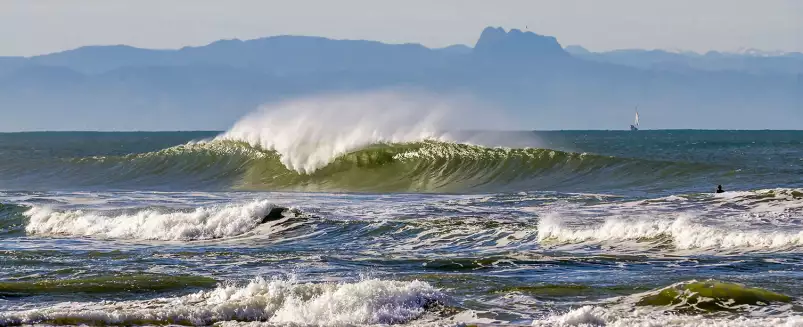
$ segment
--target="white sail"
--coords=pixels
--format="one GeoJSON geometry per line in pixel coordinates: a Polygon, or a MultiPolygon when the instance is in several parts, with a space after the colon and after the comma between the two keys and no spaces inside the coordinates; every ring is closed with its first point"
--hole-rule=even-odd
{"type": "Polygon", "coordinates": [[[636,106],[635,111],[635,117],[634,124],[630,125],[630,130],[633,131],[638,131],[639,129],[639,121],[638,106],[636,106]]]}

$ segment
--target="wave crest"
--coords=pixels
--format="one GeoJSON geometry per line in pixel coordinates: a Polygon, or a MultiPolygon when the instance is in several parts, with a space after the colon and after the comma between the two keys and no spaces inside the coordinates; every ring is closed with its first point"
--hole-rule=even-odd
{"type": "Polygon", "coordinates": [[[558,216],[552,215],[546,215],[539,220],[538,229],[538,238],[540,243],[545,244],[553,243],[564,244],[591,242],[614,242],[635,241],[657,246],[668,243],[680,250],[702,249],[725,250],[745,249],[750,250],[772,250],[777,251],[790,249],[803,246],[803,231],[792,232],[751,230],[747,231],[731,229],[724,227],[711,227],[692,222],[691,216],[682,214],[673,220],[631,220],[615,218],[607,219],[602,225],[572,228],[563,224],[558,216]]]}
{"type": "Polygon", "coordinates": [[[422,96],[411,97],[389,92],[379,92],[374,94],[329,96],[290,101],[267,107],[242,119],[226,132],[215,139],[247,142],[253,146],[275,151],[280,155],[281,161],[288,169],[308,174],[325,166],[337,157],[373,144],[386,143],[404,143],[431,140],[447,141],[449,137],[443,130],[466,124],[458,123],[454,116],[446,113],[456,110],[451,103],[434,98],[422,96]]]}
{"type": "Polygon", "coordinates": [[[643,306],[671,306],[677,310],[711,311],[724,310],[731,310],[746,306],[767,305],[773,303],[787,303],[791,301],[791,297],[764,289],[748,287],[738,284],[721,282],[712,280],[700,282],[695,280],[677,283],[643,296],[636,304],[643,306]]]}
{"type": "Polygon", "coordinates": [[[348,326],[360,324],[391,324],[408,322],[419,317],[433,304],[447,301],[447,296],[425,282],[417,281],[406,282],[369,279],[354,283],[299,283],[292,279],[288,280],[258,278],[243,286],[222,285],[211,291],[204,291],[181,297],[111,303],[104,302],[92,303],[64,303],[45,309],[0,313],[0,324],[32,324],[54,322],[67,322],[71,324],[111,324],[116,325],[177,324],[202,326],[227,321],[263,321],[276,324],[291,324],[321,326],[348,326]]]}
{"type": "Polygon", "coordinates": [[[37,235],[57,235],[77,237],[82,236],[115,239],[156,240],[179,240],[183,241],[213,239],[237,236],[253,230],[275,206],[266,200],[260,200],[249,203],[220,206],[202,207],[187,211],[148,209],[139,209],[133,212],[71,210],[59,211],[43,206],[33,206],[23,214],[30,219],[25,229],[27,233],[37,235]]]}

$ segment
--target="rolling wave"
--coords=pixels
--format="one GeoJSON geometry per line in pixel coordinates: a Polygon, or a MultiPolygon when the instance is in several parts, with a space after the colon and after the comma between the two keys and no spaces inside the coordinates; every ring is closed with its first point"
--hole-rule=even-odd
{"type": "MultiPolygon", "coordinates": [[[[142,190],[279,190],[302,191],[392,192],[494,192],[548,190],[577,192],[623,190],[672,190],[699,184],[700,180],[716,175],[718,182],[728,170],[714,165],[618,157],[544,149],[533,133],[501,132],[472,132],[515,128],[516,124],[502,123],[493,111],[472,109],[471,105],[437,97],[378,92],[369,94],[314,97],[290,101],[266,107],[244,117],[228,130],[216,136],[154,151],[131,145],[132,153],[120,155],[121,146],[98,146],[98,154],[69,157],[45,155],[19,159],[13,157],[0,164],[0,180],[6,189],[10,187],[23,190],[83,189],[142,190]]],[[[98,144],[87,144],[80,148],[91,149],[98,144]]]]}
{"type": "Polygon", "coordinates": [[[565,226],[556,218],[551,216],[544,217],[538,222],[539,241],[543,243],[560,244],[566,244],[592,242],[644,242],[658,247],[667,246],[682,250],[691,250],[696,249],[721,251],[768,250],[778,251],[794,249],[803,246],[803,231],[777,231],[729,229],[722,226],[712,227],[692,222],[688,216],[681,215],[673,220],[632,220],[612,218],[599,225],[574,228],[565,226]]]}
{"type": "Polygon", "coordinates": [[[796,252],[803,248],[803,233],[796,218],[803,206],[799,190],[776,189],[750,192],[734,196],[712,196],[691,200],[676,196],[660,199],[598,203],[578,209],[577,204],[558,198],[521,211],[497,206],[498,202],[485,203],[485,198],[474,199],[469,203],[460,203],[461,210],[451,211],[448,203],[436,203],[430,208],[402,205],[384,209],[393,212],[394,217],[387,217],[373,210],[337,212],[328,211],[325,204],[289,210],[294,214],[262,225],[265,216],[276,206],[272,201],[262,199],[187,208],[139,207],[109,210],[64,208],[55,209],[45,205],[11,206],[0,227],[13,234],[21,232],[40,237],[88,237],[104,239],[177,241],[205,240],[235,244],[281,244],[311,249],[332,246],[351,247],[368,251],[381,249],[384,253],[411,254],[469,249],[473,252],[496,256],[528,250],[583,247],[594,248],[604,243],[606,249],[647,253],[685,252],[698,253],[796,252]],[[685,209],[700,206],[721,208],[708,213],[685,209]],[[727,210],[734,210],[740,214],[734,216],[727,210]]]}
{"type": "Polygon", "coordinates": [[[693,281],[680,282],[667,287],[640,295],[640,300],[635,304],[641,306],[671,306],[674,310],[691,311],[713,311],[736,310],[752,306],[768,305],[774,303],[787,303],[792,301],[791,297],[764,289],[748,287],[739,284],[722,282],[713,280],[703,281],[693,281]]]}
{"type": "Polygon", "coordinates": [[[246,322],[261,321],[277,324],[316,326],[348,326],[368,324],[393,324],[404,323],[421,317],[430,307],[447,300],[447,296],[425,282],[418,281],[406,282],[375,279],[368,279],[353,283],[301,283],[294,280],[267,280],[258,278],[245,285],[220,285],[214,290],[200,292],[180,297],[112,303],[106,302],[88,303],[68,302],[44,309],[0,313],[0,325],[40,324],[97,325],[155,325],[174,324],[198,326],[205,326],[227,321],[239,321],[246,322]]]}
{"type": "Polygon", "coordinates": [[[706,165],[634,159],[534,148],[504,148],[435,141],[425,141],[406,143],[375,143],[335,157],[319,168],[301,173],[284,164],[281,153],[238,141],[215,140],[205,142],[185,144],[158,151],[120,156],[93,156],[46,163],[39,167],[30,167],[18,177],[30,186],[40,182],[48,185],[93,186],[117,189],[175,189],[326,191],[381,192],[494,192],[532,190],[610,190],[620,188],[683,186],[686,180],[720,172],[720,168],[706,165]],[[24,180],[29,175],[36,180],[24,180]]]}
{"type": "Polygon", "coordinates": [[[110,212],[77,210],[57,211],[45,206],[34,206],[23,213],[29,220],[25,230],[28,234],[79,237],[83,236],[112,239],[161,240],[189,241],[215,239],[237,236],[248,232],[257,227],[268,213],[276,206],[265,200],[261,200],[242,205],[236,205],[201,207],[190,210],[177,210],[139,209],[132,212],[124,212],[114,211],[110,212]]]}
{"type": "Polygon", "coordinates": [[[215,280],[207,277],[187,275],[168,275],[148,273],[120,273],[109,276],[98,276],[64,279],[42,279],[0,282],[0,297],[18,297],[33,296],[45,294],[70,294],[74,293],[95,294],[111,294],[119,292],[145,292],[154,291],[163,292],[183,290],[187,288],[204,287],[213,287],[217,284],[215,280]]]}
{"type": "MultiPolygon", "coordinates": [[[[34,309],[18,309],[0,312],[0,325],[42,324],[53,325],[185,325],[193,326],[222,325],[226,326],[263,325],[345,326],[362,325],[388,325],[420,322],[441,325],[494,324],[493,320],[479,318],[471,311],[451,305],[453,301],[446,292],[420,280],[405,281],[366,279],[354,282],[330,283],[302,283],[293,277],[286,279],[272,279],[256,278],[245,284],[222,283],[213,289],[203,290],[188,295],[128,301],[65,302],[34,309]]],[[[795,310],[788,310],[796,299],[770,290],[714,280],[699,281],[689,280],[644,292],[610,298],[561,313],[533,317],[531,325],[539,326],[797,326],[803,319],[795,310]],[[782,311],[784,315],[772,317],[761,316],[764,309],[782,311]],[[752,313],[745,316],[715,315],[723,311],[738,311],[752,313]]],[[[198,286],[209,287],[204,278],[196,278],[204,281],[198,286]]]]}
{"type": "Polygon", "coordinates": [[[744,285],[713,280],[700,281],[691,280],[675,283],[663,288],[611,299],[609,305],[587,305],[572,309],[564,313],[555,314],[533,321],[532,326],[675,326],[680,327],[703,326],[739,326],[748,327],[771,326],[796,326],[803,322],[803,316],[794,310],[788,310],[789,304],[794,298],[765,289],[749,287],[744,285]],[[768,317],[763,315],[762,308],[770,307],[784,313],[778,316],[768,317]],[[723,311],[740,311],[752,313],[745,316],[728,316],[714,314],[723,311]]]}
{"type": "Polygon", "coordinates": [[[0,237],[5,236],[14,236],[22,232],[25,228],[26,222],[22,214],[29,208],[20,205],[8,204],[4,204],[0,203],[0,237]]]}

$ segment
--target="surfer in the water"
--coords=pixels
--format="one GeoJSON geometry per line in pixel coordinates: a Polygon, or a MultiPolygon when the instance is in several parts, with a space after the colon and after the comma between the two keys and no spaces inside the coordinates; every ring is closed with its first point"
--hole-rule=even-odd
{"type": "Polygon", "coordinates": [[[315,217],[308,215],[303,215],[298,209],[283,207],[273,207],[266,216],[264,216],[260,222],[260,224],[264,224],[270,222],[280,220],[286,218],[294,218],[311,217],[315,217]]]}
{"type": "Polygon", "coordinates": [[[724,191],[721,185],[718,185],[716,192],[717,193],[724,193],[724,191]]]}
{"type": "Polygon", "coordinates": [[[262,219],[261,224],[263,224],[272,221],[278,220],[284,218],[285,218],[284,213],[284,212],[289,209],[282,207],[275,207],[270,210],[270,212],[262,219]]]}

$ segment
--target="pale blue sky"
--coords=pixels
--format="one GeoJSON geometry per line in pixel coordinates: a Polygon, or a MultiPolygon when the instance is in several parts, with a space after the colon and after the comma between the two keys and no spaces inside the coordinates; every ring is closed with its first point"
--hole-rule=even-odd
{"type": "Polygon", "coordinates": [[[123,44],[151,48],[175,48],[187,45],[201,45],[222,38],[248,39],[281,34],[312,35],[346,39],[368,39],[394,43],[415,42],[434,47],[456,44],[473,44],[483,27],[490,25],[525,29],[557,37],[563,45],[579,44],[593,50],[607,50],[624,48],[679,49],[703,52],[710,50],[733,51],[744,47],[768,50],[803,51],[803,0],[607,0],[562,0],[548,1],[526,0],[416,0],[394,1],[372,0],[317,0],[271,1],[245,0],[219,1],[195,0],[0,0],[0,55],[35,55],[95,44],[123,44]]]}

